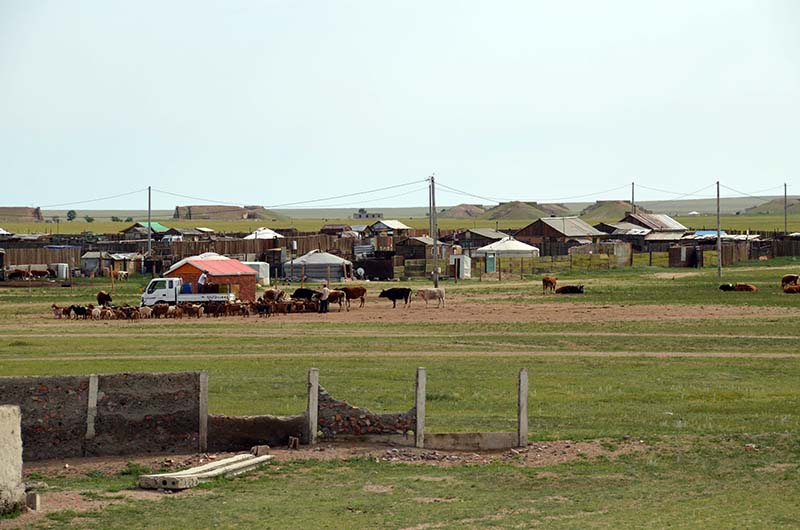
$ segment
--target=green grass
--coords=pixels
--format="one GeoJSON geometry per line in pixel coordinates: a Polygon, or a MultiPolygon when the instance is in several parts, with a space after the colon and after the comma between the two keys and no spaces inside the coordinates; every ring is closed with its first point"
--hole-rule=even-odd
{"type": "Polygon", "coordinates": [[[671,439],[647,441],[645,452],[614,459],[588,459],[540,468],[526,468],[505,464],[435,468],[423,465],[389,464],[363,458],[324,462],[314,461],[280,462],[247,477],[214,484],[207,495],[169,497],[157,502],[130,502],[111,506],[99,513],[60,512],[52,516],[58,529],[73,524],[102,528],[309,528],[413,528],[494,528],[697,528],[768,528],[795,526],[800,485],[795,477],[800,449],[795,438],[780,435],[707,437],[693,439],[689,445],[671,439]],[[746,443],[756,443],[758,451],[744,452],[746,443]]]}
{"type": "MultiPolygon", "coordinates": [[[[51,303],[88,303],[104,284],[100,279],[70,288],[0,289],[0,374],[16,375],[208,370],[211,413],[296,415],[306,407],[306,369],[319,367],[321,384],[337,397],[379,411],[402,411],[413,406],[414,368],[424,365],[428,371],[427,429],[431,432],[515,431],[516,379],[520,367],[529,369],[529,438],[534,441],[601,439],[608,449],[642,439],[649,451],[611,459],[585,459],[543,468],[523,468],[510,464],[437,468],[415,465],[378,463],[368,459],[327,462],[302,461],[275,464],[252,476],[207,485],[205,495],[168,497],[156,502],[124,501],[97,512],[56,512],[43,523],[51,527],[144,528],[205,527],[324,528],[402,528],[428,524],[436,528],[526,527],[567,528],[792,528],[800,515],[796,501],[800,487],[796,466],[800,452],[800,359],[795,311],[800,298],[782,294],[778,286],[781,274],[797,269],[795,260],[785,259],[726,268],[722,281],[756,283],[759,293],[720,293],[715,272],[644,267],[620,271],[559,271],[559,283],[586,284],[585,297],[542,296],[540,279],[447,283],[449,312],[467,303],[531,311],[526,321],[428,322],[423,306],[409,308],[414,321],[302,322],[291,316],[272,318],[97,323],[54,320],[47,310],[51,303]],[[554,304],[579,314],[591,307],[624,306],[630,314],[691,311],[692,318],[545,321],[554,304]],[[707,308],[725,308],[725,317],[705,312],[707,308]],[[371,491],[369,485],[385,486],[383,493],[371,491]],[[758,451],[744,451],[747,443],[757,444],[758,451]],[[623,356],[591,356],[605,351],[623,356]],[[736,311],[756,310],[745,318],[736,311]]],[[[144,470],[132,463],[122,473],[42,478],[54,488],[79,491],[88,500],[114,500],[144,470]]],[[[134,303],[144,279],[118,285],[115,301],[134,303]]],[[[376,291],[389,284],[372,283],[364,316],[374,311],[376,291]]]]}

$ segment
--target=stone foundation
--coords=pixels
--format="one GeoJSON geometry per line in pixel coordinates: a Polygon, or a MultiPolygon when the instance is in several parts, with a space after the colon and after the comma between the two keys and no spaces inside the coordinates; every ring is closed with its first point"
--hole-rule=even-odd
{"type": "Polygon", "coordinates": [[[24,505],[25,489],[22,480],[22,450],[21,427],[21,416],[19,407],[11,405],[0,405],[0,514],[10,513],[19,509],[24,505]]]}

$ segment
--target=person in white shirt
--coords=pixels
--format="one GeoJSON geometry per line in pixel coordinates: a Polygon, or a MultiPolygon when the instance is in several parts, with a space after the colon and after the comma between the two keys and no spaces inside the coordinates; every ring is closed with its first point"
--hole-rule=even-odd
{"type": "Polygon", "coordinates": [[[204,270],[198,279],[198,293],[204,293],[205,291],[206,285],[208,280],[207,279],[207,271],[204,270]]]}
{"type": "Polygon", "coordinates": [[[327,282],[323,282],[321,293],[319,298],[320,302],[319,311],[321,313],[327,313],[328,311],[330,290],[328,286],[327,282]]]}

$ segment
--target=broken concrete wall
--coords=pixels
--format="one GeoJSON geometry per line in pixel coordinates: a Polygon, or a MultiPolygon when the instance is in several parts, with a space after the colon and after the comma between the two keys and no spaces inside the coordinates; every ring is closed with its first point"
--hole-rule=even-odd
{"type": "Polygon", "coordinates": [[[25,460],[31,460],[82,455],[84,437],[86,429],[89,377],[83,376],[35,377],[0,377],[0,405],[5,404],[17,405],[21,409],[22,421],[23,456],[25,460]]]}
{"type": "Polygon", "coordinates": [[[272,416],[246,416],[232,417],[221,415],[209,415],[209,424],[208,445],[209,451],[234,451],[247,450],[256,445],[286,446],[290,436],[300,438],[301,443],[308,443],[306,432],[306,415],[301,415],[284,417],[272,416]]]}
{"type": "Polygon", "coordinates": [[[344,401],[333,398],[321,385],[319,389],[318,421],[319,429],[325,437],[333,437],[340,435],[403,434],[416,428],[416,411],[413,406],[408,412],[379,414],[363,408],[355,407],[344,401]]]}
{"type": "Polygon", "coordinates": [[[199,372],[183,373],[130,373],[103,375],[98,377],[97,403],[93,437],[85,441],[85,455],[119,455],[150,452],[165,453],[184,453],[197,451],[199,431],[199,372]]]}
{"type": "Polygon", "coordinates": [[[200,372],[185,373],[121,374],[91,376],[27,377],[0,377],[0,404],[18,405],[22,412],[23,457],[26,461],[66,457],[155,452],[192,452],[197,450],[200,436],[200,372]]]}
{"type": "Polygon", "coordinates": [[[20,409],[16,406],[8,405],[1,405],[0,410],[0,515],[15,511],[21,507],[24,501],[25,490],[22,481],[22,449],[20,409]]]}

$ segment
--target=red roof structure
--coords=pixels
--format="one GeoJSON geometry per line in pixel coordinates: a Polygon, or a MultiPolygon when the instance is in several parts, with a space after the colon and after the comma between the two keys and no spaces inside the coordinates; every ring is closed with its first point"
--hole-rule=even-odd
{"type": "Polygon", "coordinates": [[[252,268],[245,265],[238,260],[230,259],[209,259],[205,260],[190,260],[186,263],[202,271],[206,271],[209,276],[227,276],[250,275],[256,275],[256,271],[252,268]]]}

